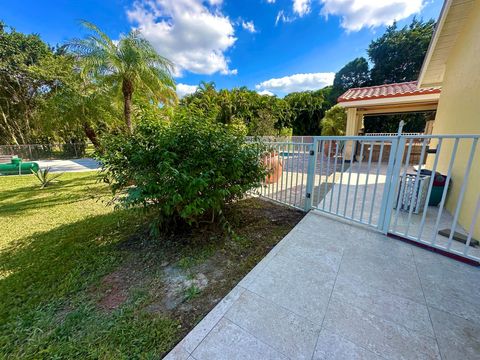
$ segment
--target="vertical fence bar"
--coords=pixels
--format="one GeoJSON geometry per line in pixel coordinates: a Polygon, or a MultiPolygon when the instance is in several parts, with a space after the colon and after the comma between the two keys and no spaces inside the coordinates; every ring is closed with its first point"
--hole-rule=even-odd
{"type": "Polygon", "coordinates": [[[318,153],[317,154],[317,158],[320,157],[320,167],[319,176],[318,189],[317,194],[318,192],[317,204],[314,206],[318,208],[320,204],[321,195],[322,181],[323,168],[324,148],[324,140],[320,140],[319,145],[318,153]]]}
{"type": "Polygon", "coordinates": [[[329,143],[327,157],[327,165],[326,178],[323,197],[323,205],[322,210],[325,210],[326,201],[328,190],[328,181],[327,181],[330,175],[330,156],[331,152],[332,140],[329,140],[329,143]]]}
{"type": "Polygon", "coordinates": [[[281,203],[284,195],[284,187],[286,168],[287,164],[285,162],[284,152],[285,150],[285,145],[286,144],[282,143],[281,152],[282,162],[283,166],[282,171],[281,183],[280,186],[281,186],[279,195],[280,199],[280,201],[281,203]]]}
{"type": "Polygon", "coordinates": [[[440,156],[443,138],[440,138],[436,149],[435,158],[432,170],[432,172],[426,197],[426,200],[424,205],[420,227],[418,235],[417,240],[420,240],[423,232],[427,213],[430,196],[435,178],[435,175],[438,164],[438,161],[440,156]]]}
{"type": "Polygon", "coordinates": [[[284,199],[284,203],[288,203],[287,199],[288,197],[288,191],[289,193],[288,184],[290,171],[289,158],[289,146],[287,143],[283,152],[286,164],[285,169],[286,170],[285,179],[284,199]]]}
{"type": "Polygon", "coordinates": [[[361,171],[361,165],[363,160],[364,142],[365,141],[361,141],[361,146],[358,165],[357,168],[357,176],[355,188],[354,192],[354,196],[352,208],[352,216],[351,214],[352,219],[355,219],[355,213],[357,196],[358,190],[359,182],[361,171]]]}
{"type": "Polygon", "coordinates": [[[295,146],[293,143],[292,147],[291,158],[291,168],[290,187],[290,194],[289,201],[291,205],[292,203],[292,193],[294,190],[294,184],[293,182],[295,174],[294,172],[295,158],[295,146]]]}
{"type": "Polygon", "coordinates": [[[475,158],[475,150],[478,142],[478,138],[474,138],[472,143],[470,155],[468,160],[463,182],[462,184],[454,217],[452,224],[452,228],[449,237],[448,242],[447,249],[450,250],[452,244],[452,240],[455,232],[460,211],[462,205],[467,183],[468,183],[470,173],[474,156],[475,158]]]}
{"type": "Polygon", "coordinates": [[[283,203],[287,203],[288,182],[288,156],[285,155],[288,154],[288,144],[284,144],[284,146],[282,152],[282,157],[284,161],[285,164],[284,169],[284,177],[285,181],[282,183],[282,187],[283,193],[282,192],[283,198],[283,203]]]}
{"type": "Polygon", "coordinates": [[[400,185],[399,192],[397,196],[395,215],[395,217],[392,231],[395,232],[397,227],[400,210],[400,209],[403,205],[402,206],[404,199],[404,193],[407,179],[407,175],[410,161],[410,159],[412,148],[413,139],[410,139],[407,151],[407,154],[405,162],[405,167],[403,172],[402,179],[400,185]]]}
{"type": "Polygon", "coordinates": [[[335,142],[335,157],[334,164],[333,175],[332,186],[330,192],[330,196],[329,213],[332,210],[333,198],[335,187],[336,175],[337,169],[338,149],[338,144],[336,140],[335,142]]]}
{"type": "Polygon", "coordinates": [[[341,197],[341,193],[343,185],[343,177],[345,161],[345,155],[346,143],[345,143],[342,149],[342,163],[340,177],[340,182],[339,186],[337,202],[336,212],[337,216],[339,212],[339,208],[341,197]]]}
{"type": "MultiPolygon", "coordinates": [[[[306,145],[302,144],[302,170],[301,183],[300,198],[302,199],[306,199],[304,192],[303,193],[304,187],[304,183],[305,165],[305,153],[306,145]]],[[[304,201],[304,205],[305,207],[305,203],[304,201]]]]}
{"type": "Polygon", "coordinates": [[[380,171],[383,156],[384,144],[384,140],[382,140],[380,148],[379,158],[377,163],[376,178],[372,197],[372,201],[370,209],[370,213],[368,223],[368,225],[371,225],[372,221],[374,207],[376,194],[377,190],[378,182],[380,171]]]}
{"type": "Polygon", "coordinates": [[[447,177],[445,182],[445,186],[442,195],[441,201],[439,205],[439,208],[435,225],[434,231],[432,235],[431,245],[434,246],[436,241],[439,226],[444,207],[445,203],[452,172],[454,162],[458,148],[459,142],[459,138],[456,138],[454,144],[450,161],[447,173],[447,177]]]}
{"type": "Polygon", "coordinates": [[[389,164],[387,169],[386,184],[382,198],[378,228],[382,230],[383,233],[388,233],[389,229],[393,207],[393,203],[397,188],[399,175],[401,169],[405,147],[406,142],[405,137],[401,136],[399,130],[399,135],[395,138],[392,141],[389,158],[389,164]]]}
{"type": "Polygon", "coordinates": [[[476,205],[475,209],[469,229],[467,237],[467,240],[464,249],[464,253],[465,257],[468,254],[469,248],[473,234],[477,220],[479,216],[480,212],[480,194],[479,194],[476,205]]]}
{"type": "Polygon", "coordinates": [[[299,146],[297,145],[295,145],[294,150],[294,155],[296,152],[296,156],[295,154],[294,158],[296,162],[296,175],[295,186],[294,205],[297,206],[297,192],[299,173],[299,146]]]}
{"type": "Polygon", "coordinates": [[[305,211],[309,211],[312,206],[313,190],[313,186],[315,178],[316,158],[317,151],[318,147],[318,141],[315,137],[312,143],[309,148],[308,168],[307,179],[306,189],[305,204],[305,211]]]}
{"type": "Polygon", "coordinates": [[[347,214],[347,210],[348,198],[350,189],[352,170],[354,162],[354,156],[356,151],[355,147],[356,141],[352,140],[352,147],[350,163],[349,170],[348,182],[347,187],[345,201],[344,207],[344,211],[343,215],[346,216],[347,214]]]}
{"type": "Polygon", "coordinates": [[[274,174],[275,174],[275,169],[278,169],[278,162],[276,163],[277,165],[275,165],[275,159],[276,149],[274,144],[273,143],[269,149],[271,162],[272,171],[271,174],[271,181],[269,185],[269,198],[273,200],[274,198],[275,191],[274,190],[275,184],[276,182],[274,174]]]}
{"type": "Polygon", "coordinates": [[[279,169],[280,169],[279,175],[275,182],[275,189],[276,187],[275,194],[275,200],[279,201],[278,200],[278,195],[279,181],[280,181],[283,174],[283,164],[280,159],[280,145],[278,144],[275,145],[277,152],[276,150],[277,161],[279,165],[279,169]]]}
{"type": "Polygon", "coordinates": [[[412,194],[410,201],[408,218],[406,226],[405,234],[403,235],[408,236],[409,231],[411,219],[413,211],[414,205],[416,206],[416,202],[421,199],[417,199],[421,189],[420,178],[420,173],[422,168],[423,162],[423,156],[424,158],[427,142],[427,138],[425,138],[422,144],[422,148],[418,164],[417,175],[416,173],[415,181],[413,185],[412,194]]]}
{"type": "Polygon", "coordinates": [[[360,221],[364,220],[363,219],[363,216],[365,204],[366,196],[368,187],[368,183],[371,167],[372,158],[373,152],[373,147],[370,143],[369,159],[368,162],[366,178],[365,182],[365,186],[363,196],[361,208],[360,217],[360,221]]]}

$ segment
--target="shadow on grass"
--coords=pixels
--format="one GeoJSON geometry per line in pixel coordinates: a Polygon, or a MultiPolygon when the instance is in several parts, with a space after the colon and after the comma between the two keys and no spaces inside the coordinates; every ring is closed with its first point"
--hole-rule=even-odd
{"type": "Polygon", "coordinates": [[[144,226],[137,211],[127,210],[87,218],[81,221],[61,226],[49,231],[34,234],[14,243],[0,253],[0,358],[25,358],[29,359],[46,358],[141,358],[145,353],[157,357],[172,346],[177,332],[177,322],[159,315],[149,315],[137,310],[137,303],[142,300],[142,294],[138,295],[122,308],[112,313],[104,313],[96,307],[90,292],[93,286],[120,264],[129,253],[117,245],[139,231],[144,226]]]}
{"type": "Polygon", "coordinates": [[[118,252],[112,251],[112,245],[123,239],[135,230],[133,212],[120,211],[103,215],[92,217],[73,223],[60,226],[50,231],[35,234],[16,242],[0,253],[0,269],[3,275],[0,281],[0,314],[21,313],[23,308],[38,305],[42,303],[61,298],[85,288],[90,283],[109,270],[121,259],[118,252]]]}
{"type": "Polygon", "coordinates": [[[84,200],[106,197],[109,195],[108,187],[96,184],[97,175],[92,175],[79,178],[67,179],[61,179],[44,189],[40,189],[39,185],[35,184],[18,188],[13,188],[9,190],[2,190],[0,193],[0,215],[13,216],[32,209],[39,210],[59,205],[71,203],[84,200]]]}

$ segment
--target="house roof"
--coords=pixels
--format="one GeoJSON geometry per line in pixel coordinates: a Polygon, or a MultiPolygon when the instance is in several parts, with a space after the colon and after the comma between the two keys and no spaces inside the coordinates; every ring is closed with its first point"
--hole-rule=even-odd
{"type": "Polygon", "coordinates": [[[443,81],[447,62],[451,51],[454,47],[458,37],[461,33],[467,20],[471,14],[472,7],[477,0],[445,0],[436,28],[428,49],[418,80],[419,87],[441,86],[443,81]]]}
{"type": "Polygon", "coordinates": [[[410,81],[412,82],[397,83],[366,87],[354,88],[348,90],[338,98],[338,103],[362,100],[366,100],[386,98],[393,98],[405,96],[411,96],[433,94],[441,93],[441,89],[437,87],[424,88],[420,89],[417,86],[417,81],[410,81]]]}

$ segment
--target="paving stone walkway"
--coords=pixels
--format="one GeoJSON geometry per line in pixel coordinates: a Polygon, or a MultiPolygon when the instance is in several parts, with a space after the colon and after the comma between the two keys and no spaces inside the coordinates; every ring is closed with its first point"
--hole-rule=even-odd
{"type": "Polygon", "coordinates": [[[368,229],[337,221],[311,212],[167,355],[166,359],[212,360],[218,359],[480,359],[480,269],[387,237],[368,229]]]}

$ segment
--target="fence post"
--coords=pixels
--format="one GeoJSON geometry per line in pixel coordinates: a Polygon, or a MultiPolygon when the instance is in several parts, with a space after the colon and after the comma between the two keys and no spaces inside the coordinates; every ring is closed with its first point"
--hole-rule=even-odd
{"type": "Polygon", "coordinates": [[[304,210],[309,211],[312,207],[313,193],[315,181],[316,162],[318,147],[318,141],[316,137],[313,137],[313,143],[309,147],[308,166],[307,179],[306,188],[305,201],[304,210]]]}
{"type": "Polygon", "coordinates": [[[399,134],[392,143],[391,152],[389,158],[389,166],[388,164],[386,179],[384,192],[381,205],[379,222],[378,224],[381,231],[385,234],[387,234],[389,230],[395,197],[397,195],[400,173],[402,166],[404,153],[406,144],[406,137],[402,135],[399,128],[399,134]]]}

